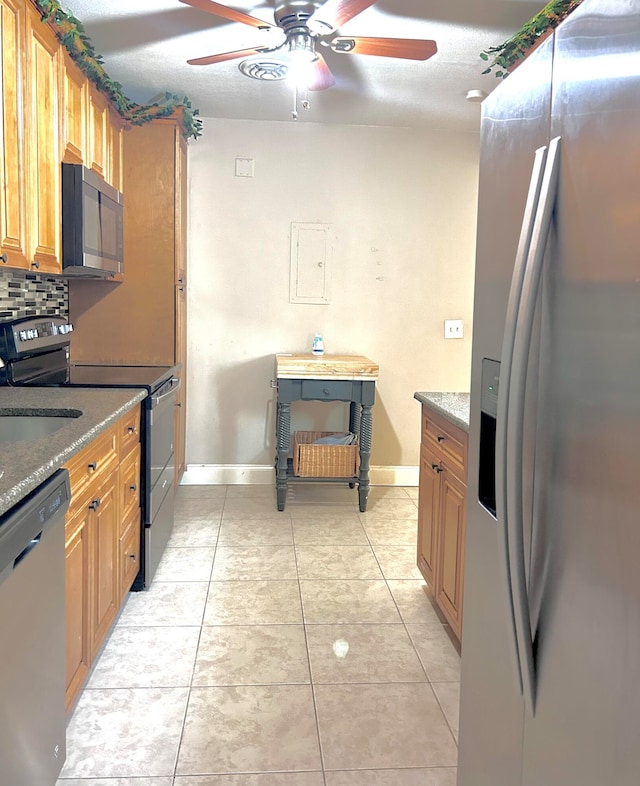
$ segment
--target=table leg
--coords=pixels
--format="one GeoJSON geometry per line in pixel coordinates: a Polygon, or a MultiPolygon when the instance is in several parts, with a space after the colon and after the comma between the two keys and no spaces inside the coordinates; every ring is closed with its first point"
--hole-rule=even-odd
{"type": "Polygon", "coordinates": [[[367,500],[369,493],[369,467],[372,439],[372,409],[371,405],[362,405],[360,428],[360,461],[359,484],[359,508],[360,512],[365,512],[367,507],[367,500]]]}
{"type": "Polygon", "coordinates": [[[290,433],[291,423],[290,404],[286,403],[278,403],[277,407],[276,430],[277,442],[276,475],[277,507],[279,511],[283,511],[285,507],[286,496],[287,492],[287,462],[290,444],[290,433]]]}
{"type": "MultiPolygon", "coordinates": [[[[349,431],[357,436],[359,443],[360,439],[361,417],[361,407],[360,403],[352,401],[350,403],[349,426],[349,431]]],[[[348,483],[351,489],[355,488],[356,483],[353,481],[348,483]]]]}
{"type": "Polygon", "coordinates": [[[349,429],[351,433],[355,434],[359,437],[360,436],[361,420],[361,405],[357,402],[350,402],[350,408],[349,429]]]}

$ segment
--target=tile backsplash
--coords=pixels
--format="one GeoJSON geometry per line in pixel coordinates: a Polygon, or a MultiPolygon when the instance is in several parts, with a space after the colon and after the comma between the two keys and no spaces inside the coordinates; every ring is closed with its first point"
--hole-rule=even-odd
{"type": "Polygon", "coordinates": [[[68,318],[68,284],[66,280],[45,275],[28,273],[17,270],[6,269],[0,271],[0,317],[15,318],[37,314],[58,315],[68,318]]]}

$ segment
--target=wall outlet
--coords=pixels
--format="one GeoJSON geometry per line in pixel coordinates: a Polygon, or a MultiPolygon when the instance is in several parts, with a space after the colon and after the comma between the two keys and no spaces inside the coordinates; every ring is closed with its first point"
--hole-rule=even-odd
{"type": "Polygon", "coordinates": [[[444,321],[444,339],[463,339],[463,320],[457,319],[449,319],[444,321]]]}

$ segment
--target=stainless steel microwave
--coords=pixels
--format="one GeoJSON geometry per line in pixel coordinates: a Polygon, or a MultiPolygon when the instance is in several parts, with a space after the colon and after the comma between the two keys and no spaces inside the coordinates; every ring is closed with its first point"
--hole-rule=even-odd
{"type": "Polygon", "coordinates": [[[62,163],[62,276],[108,277],[123,271],[123,213],[124,199],[122,194],[94,172],[81,165],[62,163]]]}

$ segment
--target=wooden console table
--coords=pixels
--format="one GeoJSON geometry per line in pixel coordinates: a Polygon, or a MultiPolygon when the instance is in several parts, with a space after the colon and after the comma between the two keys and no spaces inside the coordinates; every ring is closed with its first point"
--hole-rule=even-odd
{"type": "Polygon", "coordinates": [[[276,486],[278,511],[284,511],[288,482],[293,481],[316,482],[347,482],[353,487],[358,484],[359,510],[366,511],[369,488],[369,467],[372,433],[372,409],[375,399],[375,383],[378,377],[379,366],[364,356],[323,354],[318,356],[310,354],[279,354],[275,355],[277,398],[276,429],[277,448],[276,461],[276,486]],[[300,400],[344,401],[350,403],[349,430],[358,436],[360,462],[359,471],[356,476],[348,478],[304,478],[294,476],[289,456],[291,440],[291,403],[300,400]]]}

